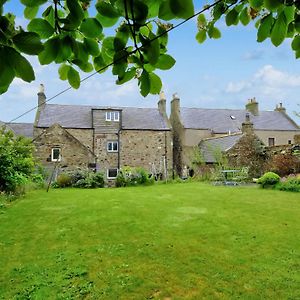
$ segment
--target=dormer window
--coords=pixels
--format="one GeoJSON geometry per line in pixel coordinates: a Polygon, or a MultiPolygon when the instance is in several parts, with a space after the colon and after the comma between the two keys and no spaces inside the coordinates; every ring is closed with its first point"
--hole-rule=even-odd
{"type": "Polygon", "coordinates": [[[117,111],[110,111],[106,112],[106,121],[113,121],[118,122],[119,120],[119,112],[117,111]]]}

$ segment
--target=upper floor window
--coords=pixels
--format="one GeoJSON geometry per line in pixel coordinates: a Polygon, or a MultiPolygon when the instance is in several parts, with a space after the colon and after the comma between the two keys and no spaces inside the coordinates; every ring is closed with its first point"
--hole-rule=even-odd
{"type": "Polygon", "coordinates": [[[275,144],[275,138],[268,138],[268,145],[270,146],[274,146],[275,144]]]}
{"type": "Polygon", "coordinates": [[[288,143],[289,145],[292,144],[292,140],[288,140],[288,143]]]}
{"type": "Polygon", "coordinates": [[[54,162],[61,161],[61,149],[59,148],[52,148],[51,155],[51,161],[56,161],[54,162]]]}
{"type": "Polygon", "coordinates": [[[119,120],[119,112],[117,111],[110,111],[106,112],[106,121],[113,121],[118,122],[119,120]]]}
{"type": "Polygon", "coordinates": [[[118,141],[109,141],[107,144],[107,151],[110,152],[118,152],[118,141]]]}

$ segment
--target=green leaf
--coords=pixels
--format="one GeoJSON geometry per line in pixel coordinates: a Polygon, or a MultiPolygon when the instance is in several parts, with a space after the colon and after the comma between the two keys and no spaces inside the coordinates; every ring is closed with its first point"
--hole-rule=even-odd
{"type": "Polygon", "coordinates": [[[69,73],[70,66],[65,64],[62,64],[59,68],[58,70],[59,76],[61,80],[67,80],[68,76],[68,71],[69,73]]]}
{"type": "Polygon", "coordinates": [[[80,4],[78,0],[66,0],[66,4],[69,10],[73,17],[79,20],[79,21],[83,20],[84,16],[84,12],[81,5],[80,4]]]}
{"type": "Polygon", "coordinates": [[[300,58],[300,50],[299,50],[295,52],[295,57],[296,59],[300,58]]]}
{"type": "Polygon", "coordinates": [[[265,8],[266,8],[271,11],[275,11],[276,10],[281,6],[282,6],[282,1],[280,0],[264,0],[264,4],[265,8]]]}
{"type": "Polygon", "coordinates": [[[225,2],[221,2],[217,4],[213,7],[212,13],[214,21],[218,20],[226,11],[227,8],[225,4],[223,3],[225,2]]]}
{"type": "Polygon", "coordinates": [[[202,29],[203,28],[207,25],[207,21],[205,15],[203,14],[199,14],[197,18],[197,22],[198,28],[202,29]]]}
{"type": "Polygon", "coordinates": [[[257,41],[260,42],[264,41],[264,40],[270,36],[272,27],[274,22],[274,20],[272,14],[270,14],[268,15],[262,19],[261,20],[258,30],[257,35],[257,41]]]}
{"type": "Polygon", "coordinates": [[[249,3],[252,8],[256,9],[260,9],[264,3],[264,1],[262,0],[249,0],[249,3]]]}
{"type": "Polygon", "coordinates": [[[206,34],[206,30],[202,29],[204,30],[199,30],[197,34],[196,35],[196,39],[200,44],[204,42],[205,41],[207,37],[206,34]]]}
{"type": "Polygon", "coordinates": [[[150,87],[150,93],[153,94],[159,94],[162,88],[162,83],[160,77],[154,73],[149,73],[150,87]]]}
{"type": "Polygon", "coordinates": [[[24,14],[25,18],[30,20],[34,18],[37,14],[39,9],[39,6],[35,6],[31,7],[25,7],[24,12],[24,14]]]}
{"type": "Polygon", "coordinates": [[[57,47],[59,50],[56,57],[55,56],[55,61],[56,63],[60,63],[64,62],[69,59],[70,59],[73,53],[72,48],[72,38],[69,36],[65,36],[62,40],[58,39],[57,42],[57,47]]]}
{"type": "Polygon", "coordinates": [[[93,39],[88,38],[84,38],[84,43],[85,47],[89,54],[91,54],[93,56],[98,56],[100,52],[98,43],[93,39]]]}
{"type": "Polygon", "coordinates": [[[103,28],[102,26],[96,18],[87,18],[83,20],[80,27],[80,31],[84,34],[85,37],[92,38],[96,38],[100,36],[102,32],[103,28]]]}
{"type": "Polygon", "coordinates": [[[284,11],[285,16],[286,18],[287,24],[292,23],[290,22],[294,21],[295,15],[295,7],[293,6],[286,6],[283,11],[284,11]]]}
{"type": "Polygon", "coordinates": [[[160,55],[156,64],[155,65],[156,68],[163,70],[168,70],[172,68],[175,65],[176,61],[173,57],[167,54],[162,54],[164,55],[160,55]]]}
{"type": "Polygon", "coordinates": [[[292,49],[295,51],[300,51],[300,35],[298,35],[294,37],[292,42],[291,45],[292,49]]]}
{"type": "Polygon", "coordinates": [[[192,0],[170,0],[170,8],[173,14],[179,18],[186,19],[192,17],[194,14],[194,5],[192,0]]]}
{"type": "Polygon", "coordinates": [[[21,32],[13,37],[13,42],[16,47],[22,52],[31,55],[36,55],[40,53],[43,49],[43,46],[40,39],[39,35],[35,33],[31,32],[21,32]]]}
{"type": "Polygon", "coordinates": [[[32,82],[35,78],[34,72],[32,67],[28,60],[24,57],[18,52],[14,49],[9,47],[7,47],[7,56],[6,56],[9,61],[15,72],[15,76],[18,77],[27,82],[32,82]]]}
{"type": "Polygon", "coordinates": [[[117,9],[110,3],[104,0],[99,0],[96,5],[96,8],[100,15],[101,15],[107,18],[114,19],[121,17],[117,9]]]}
{"type": "Polygon", "coordinates": [[[221,36],[221,34],[220,30],[212,25],[213,26],[210,26],[208,30],[208,34],[210,38],[219,39],[221,36]]]}
{"type": "Polygon", "coordinates": [[[80,86],[80,77],[78,71],[77,71],[72,67],[70,65],[70,67],[68,71],[68,76],[67,74],[69,84],[75,89],[78,89],[80,86]]]}
{"type": "Polygon", "coordinates": [[[97,20],[100,22],[103,27],[111,27],[117,23],[119,19],[119,17],[113,18],[112,18],[105,16],[101,15],[103,14],[98,13],[96,16],[97,20]]]}
{"type": "Polygon", "coordinates": [[[162,1],[159,8],[159,12],[158,17],[163,20],[168,21],[174,19],[176,17],[173,13],[170,8],[170,1],[172,0],[165,0],[163,1],[162,1]]]}
{"type": "Polygon", "coordinates": [[[54,34],[55,30],[46,20],[39,18],[38,18],[31,20],[27,27],[28,30],[37,33],[42,39],[46,39],[50,37],[54,34]]]}
{"type": "Polygon", "coordinates": [[[248,7],[245,7],[241,12],[239,16],[239,18],[241,22],[244,26],[248,25],[251,19],[249,12],[249,11],[248,7]]]}
{"type": "Polygon", "coordinates": [[[49,6],[43,13],[42,15],[46,21],[48,21],[50,25],[54,28],[55,26],[55,12],[52,6],[49,6]]]}
{"type": "Polygon", "coordinates": [[[129,71],[125,72],[123,76],[121,77],[119,76],[116,82],[116,84],[120,85],[125,83],[131,80],[136,74],[136,68],[131,68],[129,71]]]}
{"type": "Polygon", "coordinates": [[[33,7],[38,6],[47,2],[47,0],[20,0],[21,3],[28,7],[33,7]]]}
{"type": "Polygon", "coordinates": [[[275,44],[276,48],[278,46],[283,42],[287,34],[287,28],[288,30],[286,19],[284,12],[281,12],[274,24],[274,25],[271,32],[271,40],[274,46],[275,44]]]}
{"type": "Polygon", "coordinates": [[[149,73],[146,71],[144,69],[139,79],[140,91],[141,95],[145,97],[150,93],[151,84],[150,79],[149,73]]]}
{"type": "Polygon", "coordinates": [[[229,11],[226,15],[225,22],[226,20],[226,25],[229,26],[233,25],[237,25],[239,21],[239,15],[238,11],[234,8],[233,9],[229,11]]]}
{"type": "Polygon", "coordinates": [[[44,45],[44,49],[38,56],[40,63],[43,65],[49,64],[55,60],[58,54],[60,46],[60,41],[58,37],[54,37],[56,38],[49,39],[44,45]]]}
{"type": "MultiPolygon", "coordinates": [[[[157,39],[153,40],[145,46],[145,48],[144,52],[150,64],[155,65],[158,61],[160,54],[160,46],[159,41],[160,40],[157,39]]],[[[152,39],[156,36],[154,34],[150,34],[150,38],[152,39]]]]}
{"type": "MultiPolygon", "coordinates": [[[[1,59],[0,60],[0,94],[6,92],[9,86],[13,80],[15,76],[15,72],[14,69],[8,61],[9,60],[1,59]]],[[[1,48],[0,46],[0,57],[7,57],[7,48],[9,47],[5,47],[1,48]]]]}
{"type": "Polygon", "coordinates": [[[94,64],[94,68],[98,73],[102,73],[106,71],[107,69],[107,64],[104,59],[102,55],[103,54],[101,54],[96,57],[95,57],[93,62],[94,64]]]}

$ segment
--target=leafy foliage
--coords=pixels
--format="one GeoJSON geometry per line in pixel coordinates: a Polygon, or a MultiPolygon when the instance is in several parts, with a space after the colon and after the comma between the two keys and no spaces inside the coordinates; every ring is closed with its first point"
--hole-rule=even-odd
{"type": "Polygon", "coordinates": [[[12,132],[2,127],[0,130],[0,192],[7,192],[12,193],[16,191],[18,187],[26,183],[29,179],[34,170],[33,147],[30,140],[23,137],[15,137],[12,132]]]}
{"type": "Polygon", "coordinates": [[[217,39],[221,37],[221,32],[215,25],[223,17],[228,27],[240,24],[246,26],[252,21],[256,21],[257,31],[257,41],[261,42],[269,38],[274,45],[278,46],[288,37],[292,39],[292,48],[297,59],[300,55],[300,6],[299,1],[267,0],[219,0],[208,4],[199,12],[195,14],[194,1],[190,0],[60,0],[19,0],[24,6],[24,16],[30,20],[26,29],[16,26],[14,15],[10,13],[4,14],[4,7],[7,0],[1,0],[0,5],[0,56],[7,58],[0,61],[0,94],[6,92],[15,76],[29,82],[35,79],[33,69],[24,55],[37,55],[41,64],[46,65],[52,63],[61,64],[59,75],[62,80],[67,80],[73,88],[78,88],[80,84],[80,76],[78,71],[89,72],[95,71],[101,73],[112,66],[112,73],[117,76],[116,84],[122,84],[134,78],[137,79],[141,94],[145,96],[159,93],[162,85],[161,80],[155,73],[156,69],[169,70],[175,63],[175,59],[167,54],[168,32],[174,26],[167,21],[176,22],[177,18],[186,20],[198,14],[196,40],[201,44],[208,38],[217,39]],[[105,28],[112,28],[116,30],[114,36],[106,36],[105,28]],[[205,12],[210,12],[211,17],[207,19],[205,12]]]}
{"type": "Polygon", "coordinates": [[[149,175],[143,168],[134,168],[127,166],[128,167],[123,167],[119,172],[116,179],[116,186],[119,187],[131,186],[142,185],[150,185],[154,183],[154,177],[149,175]]]}
{"type": "Polygon", "coordinates": [[[263,188],[267,187],[271,187],[274,186],[280,182],[280,176],[277,174],[273,172],[268,172],[266,173],[258,179],[257,183],[260,184],[263,188]]]}

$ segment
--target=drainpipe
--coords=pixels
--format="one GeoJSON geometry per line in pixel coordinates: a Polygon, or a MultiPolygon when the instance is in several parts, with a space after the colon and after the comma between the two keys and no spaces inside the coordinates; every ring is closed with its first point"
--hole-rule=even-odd
{"type": "Polygon", "coordinates": [[[120,167],[120,145],[121,147],[120,142],[120,135],[122,128],[122,111],[120,111],[120,118],[119,123],[120,121],[119,125],[120,123],[119,128],[117,133],[118,139],[118,166],[117,166],[119,171],[120,167]]]}

